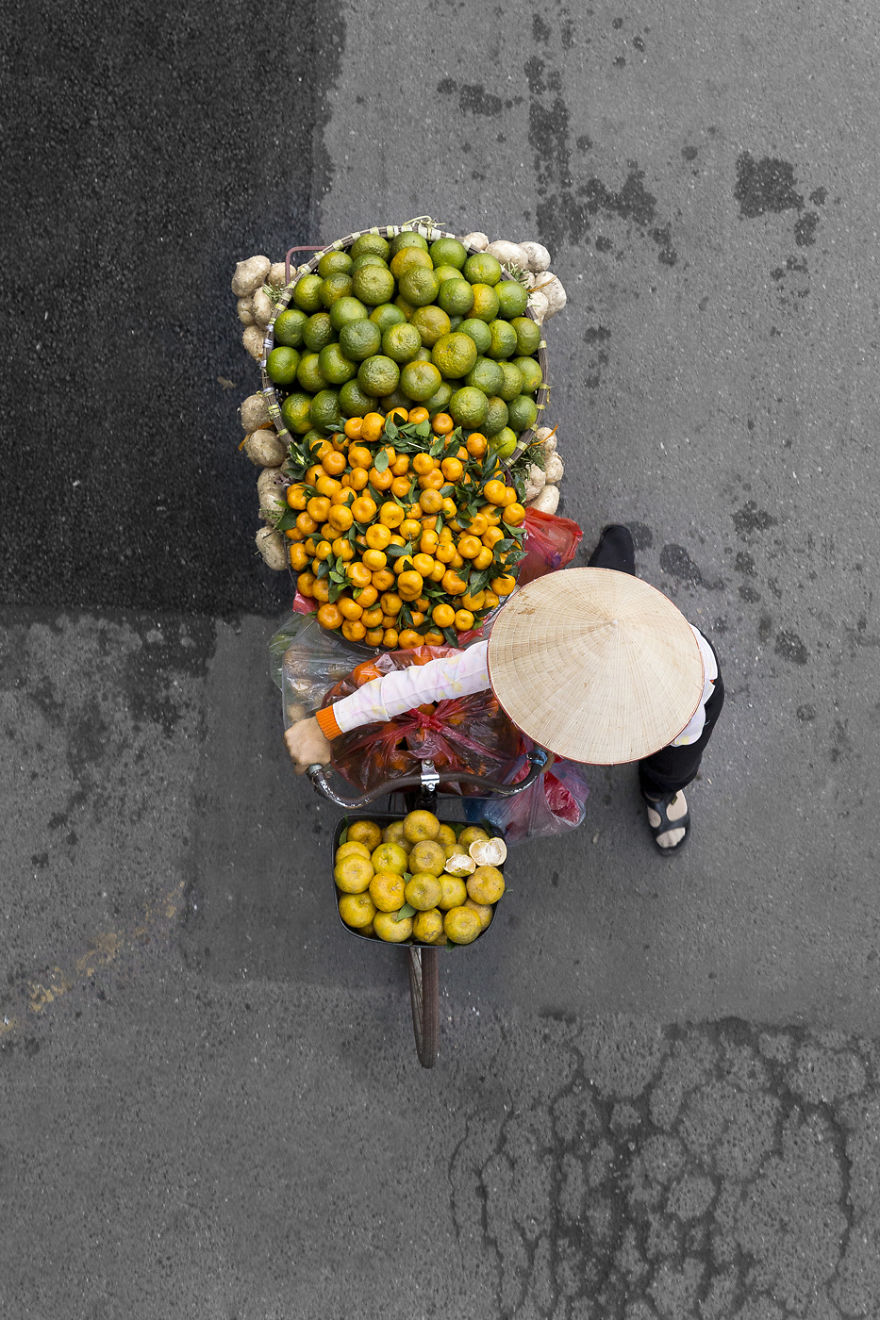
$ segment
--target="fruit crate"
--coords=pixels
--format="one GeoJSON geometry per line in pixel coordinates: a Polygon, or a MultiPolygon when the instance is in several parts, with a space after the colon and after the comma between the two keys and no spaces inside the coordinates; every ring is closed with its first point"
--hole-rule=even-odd
{"type": "MultiPolygon", "coordinates": [[[[304,275],[316,272],[319,262],[325,254],[336,251],[345,251],[363,234],[374,234],[390,240],[402,232],[417,232],[429,243],[441,238],[454,238],[461,242],[461,238],[429,222],[420,220],[400,225],[377,226],[354,232],[323,247],[317,248],[291,248],[286,255],[286,284],[277,301],[274,315],[268,325],[264,340],[261,367],[262,391],[267,400],[269,414],[280,437],[288,444],[293,438],[284,423],[281,413],[281,396],[275,384],[269,379],[266,369],[266,359],[274,347],[274,322],[278,315],[289,306],[295,285],[304,275]],[[290,259],[293,252],[311,251],[313,255],[305,262],[293,268],[290,259]]],[[[541,370],[541,383],[535,397],[539,418],[548,404],[550,391],[546,342],[542,336],[535,355],[541,370]]],[[[509,467],[536,438],[536,427],[520,433],[515,450],[502,463],[509,467]]],[[[533,310],[527,306],[524,314],[532,320],[536,320],[533,310]]],[[[477,254],[478,249],[464,244],[469,255],[477,254]]],[[[509,280],[515,277],[502,266],[503,277],[509,280]]]]}
{"type": "MultiPolygon", "coordinates": [[[[480,943],[492,929],[497,919],[495,915],[487,928],[468,945],[446,944],[426,944],[412,938],[396,943],[385,941],[376,936],[360,934],[358,930],[346,924],[339,913],[337,904],[337,917],[345,932],[371,945],[387,948],[434,948],[448,951],[449,948],[466,949],[480,943]]],[[[364,811],[344,815],[338,822],[333,835],[331,858],[331,883],[333,887],[334,901],[338,900],[338,892],[333,875],[333,864],[344,833],[353,822],[367,818],[382,827],[401,819],[400,814],[371,812],[366,818],[364,811]]],[[[463,826],[470,824],[479,824],[491,837],[504,839],[504,831],[485,819],[474,822],[439,818],[442,825],[463,826]]],[[[503,893],[501,897],[494,905],[495,909],[504,897],[503,893]]]]}

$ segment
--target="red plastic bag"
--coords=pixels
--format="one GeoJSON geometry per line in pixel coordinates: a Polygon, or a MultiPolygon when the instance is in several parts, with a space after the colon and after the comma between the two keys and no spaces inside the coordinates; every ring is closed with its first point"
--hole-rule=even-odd
{"type": "Polygon", "coordinates": [[[583,529],[573,520],[549,514],[527,507],[524,524],[526,531],[524,543],[525,556],[520,565],[517,583],[521,586],[551,571],[563,568],[570,563],[583,536],[583,529]]]}
{"type": "MultiPolygon", "coordinates": [[[[431,759],[438,770],[461,770],[504,781],[514,766],[522,748],[520,733],[505,715],[490,688],[476,693],[425,705],[382,723],[370,723],[333,739],[333,767],[351,783],[367,792],[385,781],[418,772],[421,761],[431,759]]],[[[423,646],[403,651],[385,652],[362,663],[327,692],[324,704],[345,697],[378,676],[456,653],[456,648],[423,646]]]]}
{"type": "MultiPolygon", "coordinates": [[[[562,759],[554,759],[551,766],[543,772],[528,789],[513,797],[488,799],[483,814],[492,823],[503,831],[510,844],[537,837],[547,837],[561,834],[580,825],[585,817],[589,789],[583,765],[562,759]]],[[[523,778],[528,771],[528,763],[524,760],[509,782],[523,778]]],[[[527,746],[534,746],[526,739],[527,746]]]]}

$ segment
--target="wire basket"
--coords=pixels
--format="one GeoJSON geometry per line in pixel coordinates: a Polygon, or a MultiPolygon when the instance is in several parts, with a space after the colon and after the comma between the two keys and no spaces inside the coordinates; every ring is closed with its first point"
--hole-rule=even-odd
{"type": "MultiPolygon", "coordinates": [[[[276,386],[270,380],[266,371],[266,361],[274,346],[274,322],[279,313],[289,306],[295,285],[302,276],[316,271],[319,262],[326,253],[347,250],[362,234],[371,234],[390,239],[403,232],[416,232],[430,242],[440,238],[456,238],[461,241],[460,237],[438,228],[427,216],[399,225],[378,226],[354,232],[321,248],[302,247],[290,249],[286,255],[286,284],[277,301],[274,314],[266,330],[261,361],[262,391],[267,400],[269,414],[278,433],[285,443],[290,443],[293,438],[284,424],[281,413],[281,399],[276,386]],[[290,258],[293,253],[312,251],[311,259],[293,268],[290,258]]],[[[547,405],[550,391],[546,347],[546,342],[542,337],[537,352],[537,360],[541,369],[542,379],[536,395],[536,405],[540,416],[547,405]]],[[[511,466],[536,438],[535,427],[520,433],[516,448],[503,462],[504,467],[511,466]]],[[[525,315],[536,321],[532,308],[527,306],[525,315]]],[[[478,249],[465,244],[469,255],[477,253],[478,249]]],[[[515,278],[502,267],[502,274],[507,279],[515,278]]]]}

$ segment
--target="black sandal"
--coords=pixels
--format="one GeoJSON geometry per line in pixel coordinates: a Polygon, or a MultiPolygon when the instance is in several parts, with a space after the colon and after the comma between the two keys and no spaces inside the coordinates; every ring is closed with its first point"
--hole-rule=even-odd
{"type": "Polygon", "coordinates": [[[676,854],[685,845],[690,833],[690,814],[688,808],[682,817],[672,820],[668,817],[667,808],[677,797],[677,793],[655,800],[648,797],[643,793],[642,795],[647,807],[656,812],[660,818],[660,822],[656,827],[647,821],[658,852],[665,856],[676,854]],[[671,846],[661,846],[658,841],[660,836],[670,831],[684,828],[684,833],[679,841],[671,846]]]}

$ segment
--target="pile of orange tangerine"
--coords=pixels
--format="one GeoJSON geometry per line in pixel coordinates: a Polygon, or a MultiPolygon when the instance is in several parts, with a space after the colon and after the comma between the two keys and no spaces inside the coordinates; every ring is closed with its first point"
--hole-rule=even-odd
{"type": "Polygon", "coordinates": [[[300,595],[317,601],[317,621],[326,630],[339,630],[348,641],[390,650],[456,642],[514,590],[526,513],[485,435],[473,431],[465,437],[447,413],[430,416],[424,407],[348,418],[342,430],[319,440],[312,433],[293,443],[299,446],[299,476],[286,489],[289,512],[282,522],[300,595]]]}

